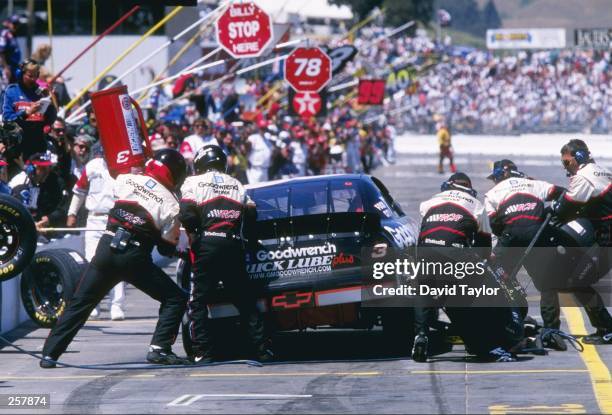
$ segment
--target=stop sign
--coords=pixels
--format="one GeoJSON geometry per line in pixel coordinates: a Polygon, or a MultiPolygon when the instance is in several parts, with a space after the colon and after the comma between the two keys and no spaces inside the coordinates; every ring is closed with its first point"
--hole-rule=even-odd
{"type": "Polygon", "coordinates": [[[237,58],[255,57],[260,55],[272,40],[272,23],[269,15],[252,2],[234,2],[225,10],[217,20],[216,25],[216,34],[219,45],[233,57],[237,58]]]}
{"type": "Polygon", "coordinates": [[[285,77],[286,81],[291,85],[294,90],[304,92],[318,92],[328,84],[332,78],[332,62],[330,58],[324,51],[317,47],[300,47],[292,51],[285,61],[284,67],[285,77]]]}

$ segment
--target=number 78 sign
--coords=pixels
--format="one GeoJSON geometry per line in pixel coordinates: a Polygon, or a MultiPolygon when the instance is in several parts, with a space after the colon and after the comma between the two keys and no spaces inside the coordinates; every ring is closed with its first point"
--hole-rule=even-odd
{"type": "Polygon", "coordinates": [[[301,47],[293,50],[285,61],[284,66],[285,79],[295,91],[302,92],[317,92],[324,88],[332,79],[332,62],[330,58],[324,51],[317,47],[301,47]]]}

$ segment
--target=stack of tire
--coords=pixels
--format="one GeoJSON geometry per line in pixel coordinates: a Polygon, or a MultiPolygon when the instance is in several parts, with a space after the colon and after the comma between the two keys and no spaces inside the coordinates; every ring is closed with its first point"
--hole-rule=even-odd
{"type": "Polygon", "coordinates": [[[0,193],[0,283],[22,274],[20,288],[22,300],[25,310],[35,323],[43,327],[52,327],[60,316],[76,288],[78,280],[84,271],[87,262],[83,256],[78,252],[66,249],[51,249],[35,253],[38,237],[33,218],[25,206],[16,198],[0,193]]]}
{"type": "Polygon", "coordinates": [[[25,310],[35,323],[42,327],[53,327],[63,312],[76,289],[80,278],[83,274],[87,265],[86,259],[78,252],[67,249],[51,249],[38,252],[34,255],[30,265],[24,270],[21,280],[21,297],[25,310]]]}
{"type": "Polygon", "coordinates": [[[4,194],[0,194],[0,282],[8,280],[16,276],[23,271],[26,266],[30,263],[36,249],[37,233],[33,219],[29,212],[21,202],[15,198],[4,194]]]}

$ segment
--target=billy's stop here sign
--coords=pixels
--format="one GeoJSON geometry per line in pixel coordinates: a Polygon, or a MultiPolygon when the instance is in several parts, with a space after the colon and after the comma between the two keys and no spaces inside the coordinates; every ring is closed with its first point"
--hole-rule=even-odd
{"type": "Polygon", "coordinates": [[[272,40],[273,36],[272,28],[273,26],[269,15],[254,3],[245,1],[246,2],[235,2],[230,4],[216,21],[216,33],[218,42],[221,47],[235,59],[257,57],[262,53],[272,40]]]}

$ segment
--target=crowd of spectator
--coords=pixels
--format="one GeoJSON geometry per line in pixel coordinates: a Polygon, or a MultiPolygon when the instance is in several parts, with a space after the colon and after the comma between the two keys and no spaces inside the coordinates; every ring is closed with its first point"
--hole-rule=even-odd
{"type": "Polygon", "coordinates": [[[434,132],[434,115],[439,114],[444,116],[454,132],[496,134],[563,132],[609,133],[612,129],[612,81],[611,52],[575,49],[536,51],[507,51],[503,54],[451,44],[447,37],[446,42],[436,43],[423,32],[418,31],[416,36],[386,37],[382,28],[364,30],[354,44],[359,48],[361,60],[356,58],[353,71],[363,67],[366,73],[385,78],[391,68],[410,64],[415,68],[428,67],[417,74],[409,91],[398,93],[385,107],[386,112],[399,111],[393,121],[401,131],[434,132]]]}
{"type": "MultiPolygon", "coordinates": [[[[259,70],[250,79],[232,79],[212,86],[204,73],[179,78],[175,83],[152,90],[146,104],[147,126],[153,149],[176,148],[190,161],[199,148],[207,144],[218,144],[228,153],[230,173],[246,184],[281,178],[328,173],[369,172],[378,164],[394,163],[393,140],[398,132],[433,133],[442,118],[452,133],[514,133],[558,131],[608,133],[612,127],[612,82],[609,51],[600,52],[576,50],[520,52],[495,55],[487,51],[454,46],[447,40],[437,43],[421,30],[409,36],[403,33],[388,37],[389,29],[368,26],[354,40],[358,53],[333,80],[334,85],[344,82],[359,73],[385,79],[392,69],[409,65],[415,75],[408,86],[394,90],[388,89],[384,106],[372,108],[360,107],[347,89],[328,94],[326,116],[307,119],[288,112],[286,95],[278,67],[259,70]]],[[[68,123],[58,116],[58,110],[69,98],[61,79],[49,86],[52,75],[43,65],[53,51],[46,45],[35,52],[37,60],[27,60],[20,66],[15,63],[20,53],[14,41],[14,30],[19,20],[6,19],[0,37],[0,61],[4,83],[2,104],[5,126],[15,122],[22,131],[21,157],[11,153],[5,142],[0,144],[8,169],[0,178],[18,188],[17,193],[33,207],[41,196],[22,191],[26,183],[53,182],[50,207],[34,212],[39,226],[62,225],[72,189],[88,159],[102,154],[95,113],[90,111],[68,123]]]]}

